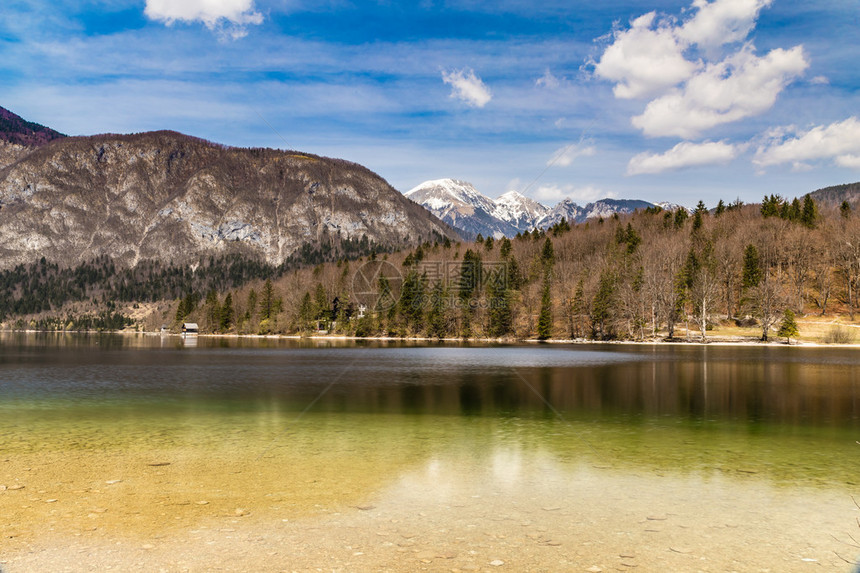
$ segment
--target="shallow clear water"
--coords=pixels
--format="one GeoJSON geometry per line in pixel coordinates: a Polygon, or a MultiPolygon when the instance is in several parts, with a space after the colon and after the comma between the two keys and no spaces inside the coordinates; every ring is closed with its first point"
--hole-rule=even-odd
{"type": "Polygon", "coordinates": [[[405,343],[363,343],[199,338],[191,349],[181,339],[144,336],[6,335],[0,338],[0,426],[10,449],[61,449],[85,436],[103,446],[182,442],[192,427],[217,440],[222,432],[244,428],[257,433],[250,449],[277,438],[280,433],[321,425],[319,448],[326,449],[323,427],[360,436],[384,425],[387,440],[398,442],[416,426],[434,428],[429,449],[445,449],[458,442],[514,439],[565,458],[584,454],[604,464],[666,465],[679,470],[742,464],[780,480],[854,484],[860,426],[860,356],[856,349],[695,346],[452,346],[405,343]]]}
{"type": "MultiPolygon", "coordinates": [[[[586,497],[593,513],[643,502],[649,511],[666,512],[692,502],[689,519],[694,520],[696,503],[709,503],[723,512],[716,519],[745,515],[776,489],[804,507],[804,499],[818,506],[817,517],[829,520],[816,535],[829,538],[853,529],[851,496],[860,493],[857,475],[860,433],[860,358],[857,349],[705,346],[583,345],[447,345],[407,343],[198,338],[192,346],[178,337],[1,334],[0,339],[0,485],[27,484],[29,505],[5,490],[0,498],[0,526],[21,530],[28,539],[38,539],[52,516],[39,500],[80,497],[64,514],[68,531],[85,531],[94,505],[115,504],[111,526],[116,532],[165,527],[163,505],[178,504],[188,508],[174,525],[185,528],[240,504],[262,515],[301,516],[381,499],[422,513],[420,505],[462,489],[471,498],[503,494],[511,509],[545,505],[555,497],[586,497]],[[612,482],[637,491],[629,495],[602,489],[612,482]],[[823,492],[837,501],[828,510],[817,497],[823,492]]],[[[797,508],[762,501],[761,510],[793,524],[797,508]]],[[[803,563],[798,552],[788,563],[803,563]]]]}

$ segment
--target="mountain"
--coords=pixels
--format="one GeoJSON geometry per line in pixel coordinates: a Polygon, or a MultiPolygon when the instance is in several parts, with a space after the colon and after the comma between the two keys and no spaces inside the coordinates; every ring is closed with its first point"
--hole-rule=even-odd
{"type": "MultiPolygon", "coordinates": [[[[581,223],[593,218],[607,218],[616,213],[626,214],[655,205],[642,200],[602,199],[582,207],[567,198],[550,208],[515,191],[510,191],[493,200],[477,191],[471,184],[451,179],[441,179],[423,183],[404,194],[409,198],[425,207],[438,217],[467,236],[473,237],[479,234],[496,237],[511,236],[537,228],[544,229],[551,227],[564,219],[570,223],[581,223]]],[[[672,210],[680,207],[666,203],[666,208],[672,210]]]]}
{"type": "Polygon", "coordinates": [[[516,191],[509,191],[495,200],[496,210],[496,216],[509,223],[519,231],[531,230],[549,213],[550,209],[534,200],[523,195],[516,191]]]}
{"type": "Polygon", "coordinates": [[[135,265],[139,260],[153,259],[180,264],[196,261],[203,255],[240,252],[278,264],[306,245],[324,245],[339,239],[366,240],[387,247],[397,247],[446,236],[457,239],[456,232],[393,189],[387,182],[364,167],[346,161],[278,150],[230,148],[170,131],[137,134],[57,138],[31,150],[15,162],[0,168],[0,269],[42,258],[70,265],[108,254],[120,264],[135,265]]]}
{"type": "Polygon", "coordinates": [[[499,237],[516,235],[518,229],[499,216],[499,209],[494,201],[477,191],[470,183],[453,179],[442,179],[424,182],[404,194],[407,198],[424,207],[440,219],[462,232],[465,236],[472,238],[478,235],[499,237]]]}
{"type": "Polygon", "coordinates": [[[655,206],[652,203],[640,200],[620,199],[615,199],[605,198],[592,203],[587,204],[584,209],[584,213],[575,221],[579,223],[588,219],[597,218],[607,218],[611,217],[615,214],[630,214],[638,210],[655,206]]]}
{"type": "Polygon", "coordinates": [[[683,209],[690,214],[694,213],[691,209],[682,205],[663,201],[665,202],[658,202],[654,204],[654,205],[659,207],[665,211],[671,211],[673,212],[679,209],[683,209]]]}
{"type": "Polygon", "coordinates": [[[569,199],[564,199],[549,211],[545,217],[538,222],[537,227],[544,229],[548,228],[560,222],[562,218],[571,223],[583,223],[590,219],[608,218],[616,214],[629,214],[639,210],[654,206],[654,204],[640,200],[616,199],[605,198],[589,204],[583,207],[578,205],[569,199]]]}
{"type": "Polygon", "coordinates": [[[53,140],[62,138],[66,136],[52,129],[46,127],[39,124],[27,121],[7,109],[0,107],[0,141],[28,147],[38,147],[47,143],[53,140]]]}
{"type": "Polygon", "coordinates": [[[854,211],[860,210],[860,182],[845,184],[818,189],[810,194],[817,203],[839,207],[843,201],[847,201],[854,211]]]}
{"type": "Polygon", "coordinates": [[[19,160],[32,150],[53,140],[65,137],[64,135],[54,130],[32,122],[27,121],[7,109],[0,107],[0,169],[19,160]]]}
{"type": "Polygon", "coordinates": [[[547,212],[545,216],[539,221],[541,228],[547,228],[561,222],[562,218],[570,224],[585,219],[584,215],[586,212],[584,208],[578,205],[569,199],[564,199],[557,204],[547,212]]]}

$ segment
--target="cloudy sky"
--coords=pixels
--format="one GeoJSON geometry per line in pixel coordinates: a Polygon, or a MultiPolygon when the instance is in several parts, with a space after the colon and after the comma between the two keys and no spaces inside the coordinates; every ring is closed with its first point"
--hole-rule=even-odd
{"type": "Polygon", "coordinates": [[[495,0],[425,0],[415,2],[320,0],[3,0],[0,11],[0,104],[27,118],[73,135],[171,129],[231,145],[288,148],[351,160],[367,165],[403,192],[428,179],[450,177],[467,180],[492,198],[513,188],[550,205],[567,196],[582,204],[606,196],[694,204],[701,199],[712,207],[718,199],[757,201],[767,192],[793,197],[824,186],[860,180],[860,4],[855,0],[495,0]]]}

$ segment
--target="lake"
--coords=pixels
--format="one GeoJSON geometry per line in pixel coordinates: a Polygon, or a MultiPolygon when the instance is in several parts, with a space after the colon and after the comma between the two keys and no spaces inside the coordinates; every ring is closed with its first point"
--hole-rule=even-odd
{"type": "Polygon", "coordinates": [[[310,340],[0,333],[0,568],[3,572],[132,570],[197,571],[501,571],[850,571],[858,554],[860,482],[860,354],[853,348],[691,345],[486,345],[310,340]]]}

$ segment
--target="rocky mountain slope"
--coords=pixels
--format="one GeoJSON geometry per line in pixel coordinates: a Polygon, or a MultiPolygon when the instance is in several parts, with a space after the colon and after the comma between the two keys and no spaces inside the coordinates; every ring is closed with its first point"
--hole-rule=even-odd
{"type": "Polygon", "coordinates": [[[509,191],[496,199],[495,202],[497,209],[496,213],[501,219],[509,223],[519,231],[529,230],[539,225],[540,221],[544,219],[550,211],[550,209],[534,200],[523,195],[516,191],[509,191]]]}
{"type": "Polygon", "coordinates": [[[105,254],[129,266],[147,258],[188,264],[207,254],[243,252],[277,265],[306,244],[319,244],[334,239],[365,239],[390,248],[442,237],[458,238],[456,232],[392,188],[385,180],[363,167],[346,161],[277,150],[230,148],[169,131],[127,135],[56,138],[40,146],[18,150],[19,157],[0,169],[0,269],[42,258],[70,265],[105,254]]]}
{"type": "Polygon", "coordinates": [[[423,183],[404,194],[423,206],[445,222],[472,237],[478,234],[499,238],[503,236],[513,236],[520,232],[530,231],[535,228],[546,229],[564,219],[570,223],[582,223],[590,219],[611,217],[615,213],[626,214],[655,205],[642,200],[604,199],[580,207],[568,198],[551,208],[544,205],[515,191],[508,192],[494,200],[478,192],[471,184],[451,179],[442,179],[423,183]]]}

